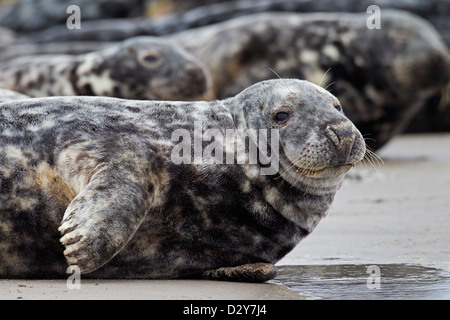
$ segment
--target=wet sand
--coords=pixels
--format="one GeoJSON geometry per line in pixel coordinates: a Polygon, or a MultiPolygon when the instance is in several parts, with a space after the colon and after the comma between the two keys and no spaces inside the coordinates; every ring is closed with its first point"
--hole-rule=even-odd
{"type": "MultiPolygon", "coordinates": [[[[414,270],[419,275],[413,280],[419,283],[428,279],[422,279],[419,270],[437,270],[444,273],[445,280],[450,270],[450,134],[437,135],[407,135],[396,138],[379,153],[385,162],[375,170],[369,165],[356,168],[337,195],[328,217],[321,222],[313,233],[277,264],[283,269],[280,277],[271,283],[255,284],[186,280],[158,280],[108,281],[82,280],[80,289],[69,289],[63,280],[0,280],[0,299],[192,299],[241,300],[302,299],[309,298],[309,294],[302,292],[302,286],[294,288],[287,282],[303,277],[307,279],[320,274],[326,274],[334,266],[340,270],[338,277],[334,272],[331,280],[335,291],[323,296],[317,298],[340,299],[358,299],[360,292],[344,296],[339,294],[340,290],[355,279],[349,276],[353,269],[362,270],[361,285],[365,286],[367,265],[378,265],[381,269],[381,283],[402,268],[414,270]],[[303,269],[302,276],[297,272],[303,269]],[[409,265],[420,266],[415,269],[409,265]]],[[[318,279],[314,285],[320,289],[324,280],[318,279]]],[[[413,299],[428,298],[418,292],[413,299]]],[[[406,289],[414,284],[407,281],[402,286],[406,289]]],[[[391,298],[384,296],[375,296],[375,298],[391,298]]]]}

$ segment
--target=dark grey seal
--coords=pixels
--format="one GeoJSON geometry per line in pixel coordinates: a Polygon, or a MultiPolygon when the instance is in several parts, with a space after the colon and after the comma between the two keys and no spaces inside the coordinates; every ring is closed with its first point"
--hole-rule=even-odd
{"type": "Polygon", "coordinates": [[[364,140],[350,120],[344,116],[338,100],[326,90],[307,81],[293,80],[270,80],[252,86],[236,96],[222,101],[206,102],[175,102],[123,100],[103,97],[62,97],[36,98],[0,104],[0,262],[0,278],[53,278],[66,276],[67,264],[79,267],[84,276],[99,278],[170,278],[189,277],[249,281],[265,281],[275,276],[277,270],[273,265],[308,235],[326,214],[347,171],[364,157],[366,150],[364,140]],[[258,158],[254,162],[241,160],[251,159],[252,150],[257,151],[258,158]],[[180,145],[189,146],[185,154],[180,153],[180,145]],[[258,141],[254,140],[253,131],[260,133],[258,141]]]}
{"type": "Polygon", "coordinates": [[[323,13],[300,14],[292,13],[265,13],[242,17],[218,24],[182,32],[171,36],[207,65],[212,75],[215,94],[220,98],[232,96],[244,88],[254,83],[275,77],[274,70],[283,78],[296,78],[308,80],[327,88],[346,106],[346,114],[368,139],[367,144],[373,149],[378,149],[404,128],[430,97],[443,89],[450,80],[450,58],[448,50],[437,32],[429,23],[414,15],[394,10],[382,10],[381,29],[368,29],[366,14],[336,13],[331,14],[323,13]]]}

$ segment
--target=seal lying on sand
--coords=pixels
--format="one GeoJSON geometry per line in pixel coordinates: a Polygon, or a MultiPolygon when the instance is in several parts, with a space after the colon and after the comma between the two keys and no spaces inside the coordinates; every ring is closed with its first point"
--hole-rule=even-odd
{"type": "Polygon", "coordinates": [[[270,67],[282,77],[305,79],[328,88],[346,107],[346,114],[368,139],[367,144],[374,149],[378,149],[407,124],[428,97],[441,90],[450,79],[450,60],[448,51],[435,30],[425,21],[406,12],[383,10],[381,29],[368,29],[366,14],[328,14],[320,13],[310,14],[266,13],[243,17],[214,25],[180,33],[172,37],[205,63],[212,75],[216,95],[220,98],[232,96],[253,83],[275,77],[270,67]]]}
{"type": "Polygon", "coordinates": [[[60,97],[38,98],[0,104],[0,278],[27,277],[62,277],[66,275],[67,264],[80,267],[81,272],[96,278],[164,278],[191,277],[251,281],[266,281],[276,274],[273,264],[283,257],[303,238],[308,235],[326,214],[346,172],[364,157],[366,150],[362,135],[344,115],[338,100],[323,88],[305,81],[295,80],[269,80],[252,86],[236,96],[222,101],[206,102],[186,102],[136,101],[102,97],[60,97]]]}
{"type": "Polygon", "coordinates": [[[151,37],[136,37],[100,51],[79,55],[58,55],[26,56],[0,63],[0,87],[20,92],[33,97],[70,95],[94,95],[133,99],[168,100],[199,100],[209,97],[211,85],[208,71],[201,62],[172,41],[151,37]]]}

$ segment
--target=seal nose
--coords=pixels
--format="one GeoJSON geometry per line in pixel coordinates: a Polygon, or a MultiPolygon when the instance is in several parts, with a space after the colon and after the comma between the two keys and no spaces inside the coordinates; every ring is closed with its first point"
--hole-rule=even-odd
{"type": "Polygon", "coordinates": [[[186,94],[189,94],[189,96],[195,98],[206,93],[208,89],[208,80],[204,70],[200,66],[193,64],[188,64],[185,69],[186,75],[187,75],[186,80],[186,84],[188,85],[186,94]]]}
{"type": "Polygon", "coordinates": [[[342,123],[328,125],[326,128],[326,133],[328,137],[333,143],[337,149],[337,153],[339,161],[343,163],[348,163],[351,156],[351,153],[355,139],[356,131],[352,125],[347,123],[342,123]]]}
{"type": "Polygon", "coordinates": [[[204,70],[200,67],[193,64],[190,64],[186,66],[186,71],[189,77],[192,81],[199,82],[204,81],[205,77],[204,70]]]}

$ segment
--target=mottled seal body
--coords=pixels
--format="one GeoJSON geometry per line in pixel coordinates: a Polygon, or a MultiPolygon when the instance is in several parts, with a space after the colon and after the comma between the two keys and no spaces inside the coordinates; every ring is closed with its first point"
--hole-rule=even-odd
{"type": "Polygon", "coordinates": [[[406,0],[388,1],[390,0],[361,0],[357,1],[347,0],[336,1],[332,0],[262,0],[258,1],[250,0],[238,0],[215,4],[207,4],[193,9],[182,14],[176,13],[164,16],[148,24],[149,34],[158,35],[168,34],[225,21],[238,17],[263,12],[297,12],[301,13],[320,12],[327,12],[331,13],[342,12],[365,13],[371,5],[376,5],[383,11],[390,9],[403,10],[419,16],[430,22],[439,32],[447,45],[450,45],[450,23],[448,17],[450,14],[450,4],[448,1],[436,0],[420,0],[416,1],[406,0]]]}
{"type": "Polygon", "coordinates": [[[425,21],[413,15],[398,11],[383,10],[381,29],[368,29],[366,14],[325,14],[265,13],[239,18],[222,23],[179,33],[171,37],[182,44],[205,63],[213,75],[214,91],[219,98],[231,96],[253,83],[276,77],[271,69],[275,70],[281,77],[305,79],[328,88],[335,94],[346,108],[346,114],[368,139],[367,144],[375,150],[383,145],[409,121],[429,96],[441,90],[450,79],[450,60],[448,51],[435,30],[425,21]]]}
{"type": "Polygon", "coordinates": [[[270,269],[259,281],[266,280],[274,275],[270,266],[286,254],[303,238],[310,233],[329,208],[346,172],[365,155],[365,145],[361,134],[343,114],[338,100],[327,91],[309,82],[296,80],[272,80],[256,84],[234,97],[222,101],[204,102],[185,102],[137,101],[95,97],[55,97],[30,99],[1,104],[0,113],[0,277],[60,277],[66,275],[67,262],[89,276],[103,278],[168,278],[204,276],[210,278],[224,278],[251,279],[255,269],[270,269]],[[276,131],[279,135],[280,148],[270,153],[277,158],[278,169],[275,174],[260,174],[266,165],[260,152],[257,162],[216,163],[212,160],[222,149],[224,158],[235,157],[234,141],[247,141],[247,155],[254,140],[244,138],[249,129],[264,131],[271,149],[277,140],[272,139],[276,131]],[[195,161],[179,163],[173,160],[175,148],[183,142],[177,132],[188,133],[194,145],[186,155],[193,156],[195,161]],[[204,156],[200,160],[194,157],[198,134],[195,130],[196,123],[202,123],[203,138],[199,144],[204,156]],[[218,139],[227,135],[228,130],[235,134],[233,140],[218,139]]]}
{"type": "Polygon", "coordinates": [[[77,55],[46,55],[26,56],[0,63],[0,87],[17,91],[33,97],[52,96],[89,95],[110,96],[131,99],[171,100],[200,100],[210,95],[210,77],[208,71],[201,62],[175,43],[167,40],[150,37],[135,37],[100,51],[77,55]]]}

